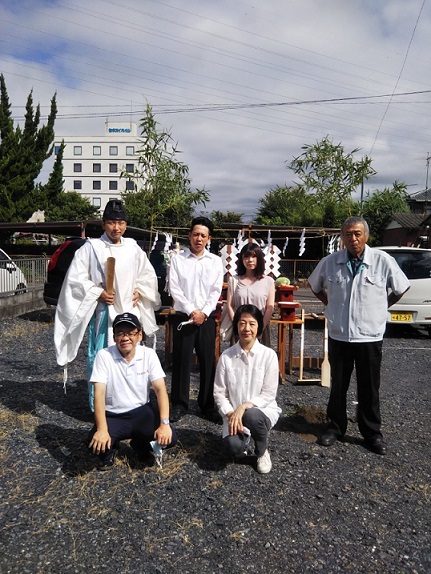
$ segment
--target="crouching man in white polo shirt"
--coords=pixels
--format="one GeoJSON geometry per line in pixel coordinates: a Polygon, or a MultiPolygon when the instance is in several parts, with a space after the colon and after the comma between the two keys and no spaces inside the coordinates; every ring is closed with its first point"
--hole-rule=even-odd
{"type": "Polygon", "coordinates": [[[116,316],[113,322],[113,331],[115,344],[99,351],[96,356],[90,381],[94,386],[95,424],[89,435],[89,447],[93,453],[99,456],[99,470],[107,470],[113,466],[115,449],[121,440],[132,439],[130,445],[145,458],[151,451],[150,442],[154,440],[163,448],[174,446],[177,441],[176,431],[169,423],[169,401],[164,379],[165,375],[155,351],[139,344],[142,340],[142,327],[137,317],[131,313],[124,313],[116,316]],[[158,410],[154,410],[150,403],[150,387],[156,392],[158,410]]]}

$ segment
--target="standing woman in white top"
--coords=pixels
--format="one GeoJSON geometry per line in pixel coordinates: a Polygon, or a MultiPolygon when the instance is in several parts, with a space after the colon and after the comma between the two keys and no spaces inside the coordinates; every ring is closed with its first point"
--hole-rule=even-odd
{"type": "Polygon", "coordinates": [[[253,304],[260,310],[263,316],[263,332],[261,341],[265,346],[270,346],[270,340],[269,323],[274,310],[275,294],[275,284],[272,277],[264,275],[265,269],[265,262],[264,255],[260,247],[254,243],[248,243],[242,248],[237,260],[237,276],[234,277],[234,281],[235,289],[232,288],[232,281],[230,281],[228,286],[226,303],[229,315],[232,321],[236,310],[243,304],[253,304]]]}

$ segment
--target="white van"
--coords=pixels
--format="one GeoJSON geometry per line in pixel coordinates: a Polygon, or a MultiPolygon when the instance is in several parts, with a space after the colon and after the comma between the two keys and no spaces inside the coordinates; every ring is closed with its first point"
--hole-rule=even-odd
{"type": "Polygon", "coordinates": [[[20,268],[16,265],[4,251],[0,248],[0,295],[11,295],[26,292],[27,290],[27,283],[24,275],[20,268]]]}
{"type": "Polygon", "coordinates": [[[378,247],[392,256],[396,261],[411,283],[411,287],[403,296],[398,303],[392,306],[388,311],[387,322],[391,324],[410,324],[427,328],[429,334],[431,337],[431,249],[425,249],[410,247],[385,247],[378,247]]]}

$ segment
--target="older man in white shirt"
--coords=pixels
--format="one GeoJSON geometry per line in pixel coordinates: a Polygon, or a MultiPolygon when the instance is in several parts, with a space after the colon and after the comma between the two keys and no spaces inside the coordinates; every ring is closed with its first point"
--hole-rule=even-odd
{"type": "Polygon", "coordinates": [[[190,248],[172,258],[169,273],[169,289],[174,301],[175,315],[172,316],[173,338],[173,352],[171,398],[172,404],[171,420],[177,421],[188,411],[191,365],[194,348],[199,361],[200,375],[200,387],[198,397],[198,404],[203,415],[214,420],[214,406],[213,391],[215,368],[215,311],[221,293],[223,282],[223,267],[221,258],[205,249],[210,241],[213,228],[212,222],[207,217],[198,217],[192,220],[189,234],[190,248]]]}
{"type": "Polygon", "coordinates": [[[327,411],[330,422],[327,430],[319,439],[319,444],[328,448],[345,435],[348,423],[346,408],[347,394],[353,369],[356,368],[358,407],[358,427],[369,450],[380,455],[386,454],[387,448],[381,430],[380,400],[379,396],[383,337],[386,326],[387,309],[399,300],[410,287],[408,280],[393,258],[383,251],[371,248],[367,245],[369,230],[367,222],[362,217],[350,217],[342,224],[341,233],[345,248],[322,259],[308,279],[309,285],[314,293],[325,306],[325,314],[328,321],[329,339],[329,359],[331,366],[331,390],[327,411]]]}

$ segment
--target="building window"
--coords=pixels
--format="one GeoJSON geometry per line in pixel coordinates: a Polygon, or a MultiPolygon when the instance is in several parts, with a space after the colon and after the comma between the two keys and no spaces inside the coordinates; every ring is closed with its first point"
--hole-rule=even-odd
{"type": "Polygon", "coordinates": [[[133,146],[126,146],[126,155],[129,156],[133,156],[135,153],[135,147],[133,146]]]}
{"type": "Polygon", "coordinates": [[[100,208],[101,206],[101,198],[95,197],[92,198],[92,203],[94,207],[96,207],[100,208]]]}
{"type": "Polygon", "coordinates": [[[73,189],[76,190],[81,190],[82,188],[82,181],[80,180],[74,180],[73,185],[73,189]]]}
{"type": "Polygon", "coordinates": [[[134,191],[134,182],[132,181],[127,181],[126,184],[126,190],[129,191],[134,191]]]}
{"type": "Polygon", "coordinates": [[[109,154],[114,156],[118,155],[118,147],[116,146],[110,146],[109,149],[109,154]]]}
{"type": "Polygon", "coordinates": [[[101,171],[101,164],[99,163],[93,163],[93,173],[100,173],[101,171]]]}
{"type": "Polygon", "coordinates": [[[128,172],[133,173],[134,171],[134,164],[126,164],[125,169],[128,172]]]}
{"type": "Polygon", "coordinates": [[[55,155],[58,155],[59,152],[61,147],[60,145],[56,145],[55,148],[55,155]]]}
{"type": "Polygon", "coordinates": [[[74,146],[74,155],[82,155],[82,146],[74,146]]]}
{"type": "Polygon", "coordinates": [[[93,146],[93,155],[98,156],[102,155],[101,154],[101,146],[93,146]]]}
{"type": "Polygon", "coordinates": [[[74,163],[73,166],[73,170],[75,173],[82,172],[82,164],[80,163],[74,163]]]}
{"type": "Polygon", "coordinates": [[[110,163],[109,166],[109,172],[112,173],[117,173],[118,169],[118,164],[114,163],[110,163]]]}
{"type": "Polygon", "coordinates": [[[110,182],[109,180],[109,190],[118,190],[118,182],[116,181],[111,180],[110,182]]]}
{"type": "Polygon", "coordinates": [[[93,190],[101,190],[101,181],[99,180],[94,180],[93,183],[93,190]]]}

